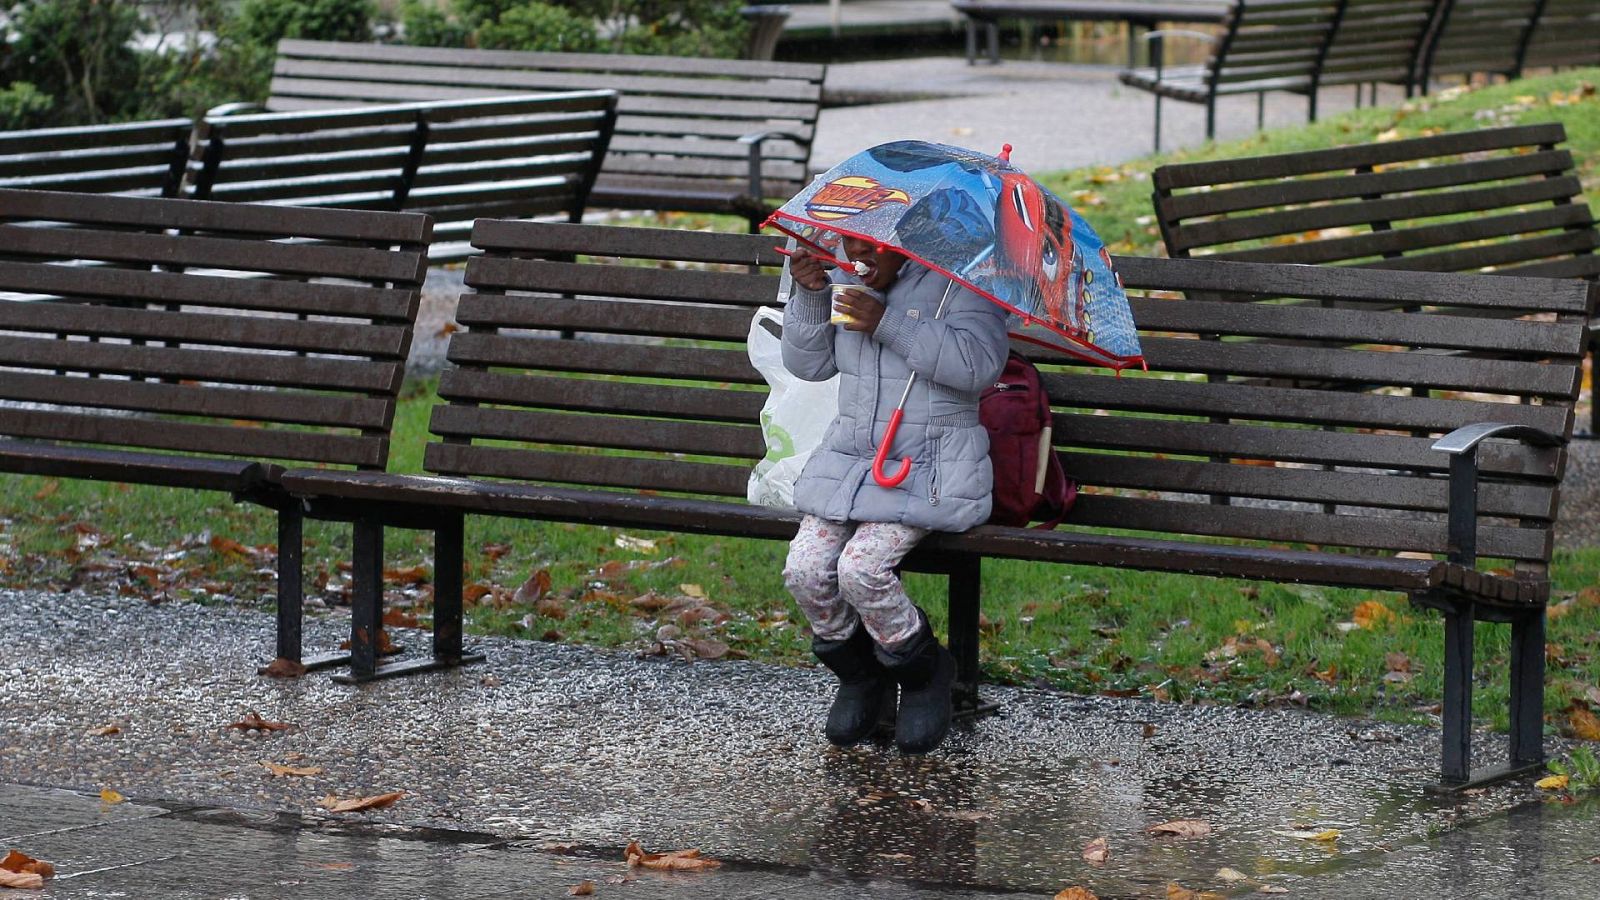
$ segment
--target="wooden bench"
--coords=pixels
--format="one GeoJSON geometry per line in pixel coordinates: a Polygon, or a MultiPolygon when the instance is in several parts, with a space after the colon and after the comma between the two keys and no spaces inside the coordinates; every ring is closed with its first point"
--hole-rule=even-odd
{"type": "Polygon", "coordinates": [[[222,492],[278,510],[280,622],[277,655],[300,659],[301,516],[273,481],[283,464],[343,466],[381,471],[386,465],[392,421],[424,277],[430,222],[425,215],[274,207],[56,192],[0,190],[0,293],[49,299],[0,300],[0,472],[222,492]]]}
{"type": "Polygon", "coordinates": [[[177,196],[180,187],[193,123],[189,119],[179,118],[116,124],[0,132],[0,189],[54,190],[159,197],[177,196]]]}
{"type": "Polygon", "coordinates": [[[825,65],[657,56],[494,51],[291,40],[279,42],[268,108],[281,111],[346,107],[354,105],[583,89],[613,89],[621,94],[616,131],[590,200],[595,206],[618,209],[725,213],[747,217],[753,231],[771,210],[768,198],[788,198],[809,182],[808,163],[821,100],[825,65]]]}
{"type": "MultiPolygon", "coordinates": [[[[1157,168],[1152,175],[1155,210],[1168,256],[1271,262],[1326,264],[1437,271],[1475,271],[1600,280],[1600,229],[1586,202],[1571,152],[1558,146],[1566,139],[1561,123],[1487,129],[1313,151],[1171,165],[1157,168]]],[[[1594,419],[1590,432],[1600,435],[1600,418],[1594,419]]]]}
{"type": "Polygon", "coordinates": [[[1206,138],[1215,137],[1217,99],[1222,96],[1256,93],[1258,127],[1264,118],[1264,93],[1274,90],[1306,95],[1309,120],[1316,121],[1319,89],[1330,86],[1397,83],[1411,90],[1415,67],[1441,0],[1233,0],[1220,35],[1194,35],[1213,43],[1209,59],[1201,65],[1166,67],[1163,62],[1165,31],[1151,31],[1151,66],[1130,69],[1118,75],[1122,83],[1152,93],[1155,99],[1155,149],[1160,150],[1160,116],[1163,97],[1206,106],[1206,138]]]}
{"type": "MultiPolygon", "coordinates": [[[[1541,757],[1543,627],[1555,517],[1590,302],[1581,284],[1563,281],[1188,260],[1119,258],[1152,372],[1119,376],[1032,348],[1057,407],[1054,432],[1066,468],[1085,488],[1066,527],[1053,531],[984,526],[960,535],[933,535],[907,561],[911,569],[949,574],[950,644],[958,660],[958,703],[977,709],[979,591],[985,557],[1097,565],[1398,592],[1446,614],[1443,779],[1458,784],[1469,779],[1473,629],[1478,620],[1512,623],[1511,769],[1533,767],[1541,757]],[[1329,384],[1328,388],[1290,388],[1248,383],[1271,374],[1329,384]],[[1259,295],[1302,297],[1315,305],[1265,305],[1249,302],[1259,295]],[[1439,354],[1439,349],[1493,351],[1492,360],[1439,354]],[[1341,388],[1374,381],[1394,389],[1378,395],[1341,388]],[[1500,560],[1502,571],[1479,571],[1478,560],[1500,560]],[[1259,340],[1277,337],[1301,342],[1288,348],[1259,340]]],[[[754,308],[774,302],[780,260],[771,237],[628,228],[483,221],[473,235],[485,254],[472,260],[444,375],[421,475],[296,469],[280,480],[316,516],[357,523],[353,677],[363,680],[399,670],[376,666],[372,640],[381,616],[383,526],[436,532],[436,625],[447,637],[434,662],[447,664],[459,656],[463,516],[471,514],[779,540],[792,537],[797,515],[745,504],[746,475],[765,450],[757,419],[765,394],[743,346],[754,308]],[[568,329],[597,335],[590,341],[560,340],[568,329]]]]}
{"type": "Polygon", "coordinates": [[[1227,18],[1229,7],[1226,0],[1167,0],[1153,3],[1140,0],[952,0],[952,7],[965,16],[966,40],[966,60],[969,66],[976,63],[979,27],[984,30],[987,62],[999,64],[999,24],[1002,20],[1059,21],[1106,21],[1121,22],[1128,25],[1128,67],[1136,64],[1138,42],[1135,29],[1153,30],[1162,22],[1209,24],[1220,24],[1227,18]]]}
{"type": "Polygon", "coordinates": [[[1418,67],[1418,84],[1425,87],[1440,75],[1496,75],[1509,79],[1519,78],[1529,68],[1600,65],[1600,7],[1589,0],[1443,0],[1438,21],[1418,67]]]}
{"type": "Polygon", "coordinates": [[[584,91],[370,106],[339,111],[211,115],[197,129],[191,176],[195,198],[305,206],[426,212],[437,220],[430,255],[436,262],[463,258],[472,250],[467,242],[473,220],[482,216],[580,221],[616,119],[616,93],[609,91],[584,91]]]}

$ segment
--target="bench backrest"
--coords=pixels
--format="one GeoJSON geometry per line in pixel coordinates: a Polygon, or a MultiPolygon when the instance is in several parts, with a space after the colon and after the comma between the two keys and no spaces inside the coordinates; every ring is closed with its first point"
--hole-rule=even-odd
{"type": "MultiPolygon", "coordinates": [[[[1519,423],[1570,434],[1588,302],[1581,284],[1556,281],[1120,257],[1116,262],[1133,298],[1151,372],[1116,375],[1019,343],[1040,365],[1056,408],[1054,436],[1066,468],[1085,488],[1067,524],[1266,543],[1294,541],[1375,551],[1439,553],[1446,549],[1444,455],[1430,450],[1432,437],[1480,420],[1519,423]],[[1251,302],[1263,295],[1302,298],[1308,305],[1268,305],[1251,302]],[[1550,322],[1505,318],[1517,312],[1549,314],[1550,322]],[[1263,377],[1294,379],[1302,387],[1260,383],[1263,377]],[[1352,384],[1382,384],[1383,392],[1351,392],[1352,384]]],[[[779,284],[775,238],[631,228],[486,222],[473,235],[485,255],[472,260],[448,356],[455,367],[442,376],[424,468],[437,474],[522,479],[556,484],[743,498],[750,466],[766,452],[757,422],[766,390],[744,347],[755,307],[772,303],[779,284]],[[568,329],[584,333],[578,341],[558,337],[568,329]]],[[[1485,453],[1479,551],[1536,566],[1548,560],[1564,451],[1503,445],[1485,453]]]]}
{"type": "Polygon", "coordinates": [[[1580,66],[1600,66],[1600,17],[1600,5],[1588,0],[1546,0],[1526,47],[1522,62],[1522,68],[1580,66]]]}
{"type": "Polygon", "coordinates": [[[379,469],[386,464],[392,420],[424,277],[430,220],[424,215],[272,207],[66,193],[0,190],[0,292],[30,295],[36,299],[0,301],[0,437],[379,469]]]}
{"type": "MultiPolygon", "coordinates": [[[[749,149],[737,139],[744,135],[772,131],[792,133],[801,140],[771,140],[761,147],[768,197],[788,196],[804,186],[826,66],[814,64],[656,56],[473,50],[295,40],[279,42],[268,106],[275,110],[324,109],[366,104],[585,89],[613,89],[621,94],[616,130],[602,173],[602,186],[616,179],[624,191],[630,181],[647,185],[665,178],[677,182],[737,182],[747,178],[749,149]]],[[[618,204],[626,197],[607,187],[607,203],[618,204]]]]}
{"type": "Polygon", "coordinates": [[[1230,11],[1222,34],[1207,64],[1207,79],[1218,93],[1264,90],[1306,90],[1311,87],[1321,62],[1335,33],[1344,0],[1238,0],[1230,11]]]}
{"type": "Polygon", "coordinates": [[[1414,79],[1414,69],[1432,24],[1444,0],[1345,0],[1333,38],[1318,71],[1317,81],[1321,86],[1376,83],[1410,85],[1414,79]]]}
{"type": "Polygon", "coordinates": [[[1514,78],[1520,72],[1522,55],[1533,31],[1541,9],[1550,0],[1446,0],[1419,70],[1419,80],[1453,74],[1496,74],[1514,78]]]}
{"type": "Polygon", "coordinates": [[[1600,231],[1583,197],[1571,154],[1558,146],[1566,136],[1560,123],[1472,131],[1314,151],[1163,166],[1153,173],[1155,209],[1169,255],[1268,262],[1327,263],[1439,271],[1475,271],[1486,267],[1551,277],[1600,278],[1600,231]]]}
{"type": "Polygon", "coordinates": [[[361,109],[207,117],[199,126],[190,177],[195,198],[294,205],[425,212],[436,218],[434,259],[464,257],[473,219],[480,217],[551,218],[573,221],[581,218],[614,122],[616,94],[606,90],[370,106],[361,109]]]}
{"type": "Polygon", "coordinates": [[[0,132],[0,189],[54,190],[161,197],[177,196],[187,157],[192,121],[180,118],[116,124],[0,132]]]}

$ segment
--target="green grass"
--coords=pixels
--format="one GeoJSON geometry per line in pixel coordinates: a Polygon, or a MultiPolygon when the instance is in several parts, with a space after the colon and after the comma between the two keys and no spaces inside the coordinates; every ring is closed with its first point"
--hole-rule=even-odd
{"type": "MultiPolygon", "coordinates": [[[[1193,703],[1302,705],[1327,712],[1405,721],[1427,720],[1442,691],[1442,629],[1436,613],[1409,607],[1400,595],[993,560],[984,565],[983,666],[989,680],[1193,703]]],[[[695,639],[721,641],[733,655],[786,663],[808,660],[808,638],[780,579],[784,545],[768,541],[638,532],[478,517],[468,519],[467,554],[471,631],[643,650],[681,652],[695,639]],[[667,612],[643,608],[676,601],[667,612]]],[[[227,603],[266,609],[272,598],[273,515],[214,494],[14,476],[0,483],[0,576],[9,587],[127,591],[157,602],[227,603]]],[[[1600,81],[1600,70],[1587,70],[1413,102],[1404,108],[1355,111],[1315,125],[1117,166],[1048,175],[1042,179],[1083,211],[1117,253],[1159,253],[1160,241],[1150,217],[1149,171],[1164,161],[1271,153],[1513,122],[1563,120],[1591,204],[1600,207],[1600,99],[1591,94],[1571,106],[1550,102],[1600,81]]],[[[1551,729],[1566,729],[1573,704],[1586,706],[1600,675],[1600,547],[1556,553],[1546,709],[1551,729]]],[[[430,545],[423,534],[392,530],[387,537],[388,605],[427,618],[430,545]]],[[[1505,729],[1507,628],[1483,625],[1477,633],[1475,714],[1486,724],[1505,729]]],[[[347,595],[348,528],[308,522],[306,567],[321,597],[347,595]]],[[[397,414],[390,469],[419,472],[434,383],[408,384],[397,414]]],[[[742,231],[743,219],[662,214],[634,224],[742,231]]],[[[943,578],[911,574],[908,587],[943,629],[943,578]]]]}

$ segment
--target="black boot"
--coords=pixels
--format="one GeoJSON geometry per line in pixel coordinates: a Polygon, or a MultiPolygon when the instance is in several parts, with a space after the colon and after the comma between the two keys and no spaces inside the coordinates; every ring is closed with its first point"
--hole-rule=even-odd
{"type": "Polygon", "coordinates": [[[814,638],[811,646],[818,659],[838,676],[841,683],[827,720],[825,732],[828,741],[839,746],[850,746],[868,737],[882,720],[893,723],[895,713],[895,684],[874,653],[876,644],[859,623],[854,632],[845,640],[833,641],[814,638]]]}
{"type": "Polygon", "coordinates": [[[880,646],[876,651],[879,659],[901,688],[895,743],[903,752],[915,754],[927,753],[937,747],[948,734],[953,710],[952,691],[955,678],[955,662],[948,650],[940,644],[932,632],[925,615],[919,608],[917,612],[921,623],[919,632],[902,647],[892,652],[880,646]]]}

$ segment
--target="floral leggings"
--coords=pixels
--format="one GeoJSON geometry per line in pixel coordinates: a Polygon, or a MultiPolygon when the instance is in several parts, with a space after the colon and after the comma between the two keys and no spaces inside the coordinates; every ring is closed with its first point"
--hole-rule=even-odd
{"type": "Polygon", "coordinates": [[[874,641],[891,651],[917,635],[922,623],[894,568],[929,531],[897,523],[836,523],[808,514],[802,521],[790,547],[783,574],[786,585],[820,639],[832,641],[848,638],[860,620],[874,641]]]}

